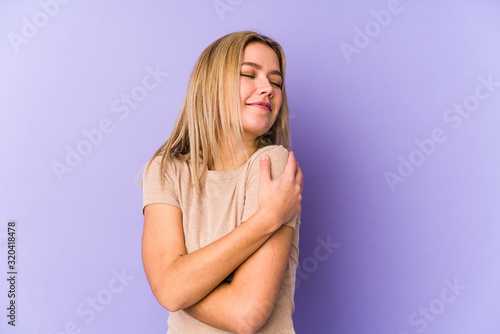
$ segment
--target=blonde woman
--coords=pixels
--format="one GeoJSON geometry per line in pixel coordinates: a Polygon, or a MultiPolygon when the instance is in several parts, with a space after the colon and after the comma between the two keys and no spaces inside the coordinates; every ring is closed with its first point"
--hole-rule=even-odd
{"type": "Polygon", "coordinates": [[[151,288],[158,302],[169,311],[168,333],[294,333],[292,320],[295,274],[298,258],[298,243],[303,175],[293,153],[288,151],[289,139],[289,121],[284,79],[285,57],[282,48],[277,42],[250,30],[226,35],[213,42],[202,54],[195,65],[180,113],[170,137],[156,152],[146,167],[143,178],[143,201],[144,227],[142,243],[143,264],[151,288]]]}

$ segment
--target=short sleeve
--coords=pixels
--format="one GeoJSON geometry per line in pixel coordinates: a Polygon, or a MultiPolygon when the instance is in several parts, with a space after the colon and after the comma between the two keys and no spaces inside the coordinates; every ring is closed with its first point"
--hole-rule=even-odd
{"type": "Polygon", "coordinates": [[[171,175],[164,174],[160,176],[160,170],[162,155],[154,158],[150,165],[146,164],[143,175],[143,205],[142,209],[144,214],[144,209],[147,205],[159,203],[170,204],[175,206],[181,208],[175,189],[176,188],[171,175]],[[164,180],[164,184],[162,187],[161,180],[162,176],[164,180]]]}
{"type": "MultiPolygon", "coordinates": [[[[271,178],[274,179],[279,178],[283,173],[287,164],[289,151],[281,145],[279,146],[274,145],[270,147],[266,147],[254,157],[250,163],[246,183],[245,200],[241,222],[245,221],[256,212],[259,206],[258,197],[260,182],[260,155],[265,154],[269,156],[271,167],[271,178]]],[[[290,220],[284,224],[293,228],[298,224],[300,213],[298,213],[290,220]]]]}

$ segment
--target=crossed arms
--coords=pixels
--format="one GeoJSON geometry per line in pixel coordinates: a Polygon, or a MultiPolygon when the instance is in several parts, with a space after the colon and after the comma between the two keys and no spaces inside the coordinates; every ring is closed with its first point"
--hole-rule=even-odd
{"type": "Polygon", "coordinates": [[[163,204],[151,204],[146,206],[144,213],[144,228],[142,246],[143,263],[149,283],[156,298],[160,304],[170,311],[183,310],[195,318],[213,327],[238,333],[254,333],[266,322],[273,308],[288,261],[294,231],[292,227],[282,225],[300,212],[303,175],[295,160],[293,153],[289,153],[286,169],[278,179],[271,180],[269,159],[260,161],[261,172],[259,194],[259,208],[250,218],[231,232],[218,240],[187,255],[182,225],[182,211],[173,205],[163,204]],[[232,283],[223,282],[233,271],[234,275],[232,283]]]}

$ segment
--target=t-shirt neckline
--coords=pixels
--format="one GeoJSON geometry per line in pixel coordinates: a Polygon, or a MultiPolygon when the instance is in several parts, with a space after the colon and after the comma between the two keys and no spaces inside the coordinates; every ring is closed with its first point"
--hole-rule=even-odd
{"type": "Polygon", "coordinates": [[[243,169],[250,163],[250,161],[262,151],[269,148],[275,146],[273,145],[270,145],[259,148],[249,157],[246,162],[239,166],[231,169],[225,170],[207,170],[207,178],[210,179],[227,179],[232,178],[240,174],[243,169]]]}

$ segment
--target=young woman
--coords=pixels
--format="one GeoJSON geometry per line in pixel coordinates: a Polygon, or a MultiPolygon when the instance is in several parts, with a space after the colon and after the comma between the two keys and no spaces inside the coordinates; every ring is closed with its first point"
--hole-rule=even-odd
{"type": "Polygon", "coordinates": [[[293,153],[288,151],[289,135],[288,108],[284,84],[285,58],[282,48],[277,42],[250,30],[226,35],[211,44],[202,54],[195,65],[180,114],[170,137],[157,151],[147,165],[143,178],[143,201],[144,227],[142,245],[143,264],[151,288],[158,302],[169,311],[168,333],[294,333],[292,319],[295,275],[298,259],[298,242],[303,175],[293,153]]]}

